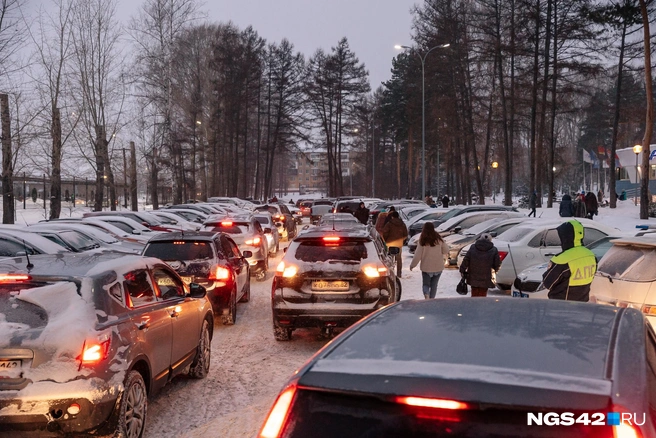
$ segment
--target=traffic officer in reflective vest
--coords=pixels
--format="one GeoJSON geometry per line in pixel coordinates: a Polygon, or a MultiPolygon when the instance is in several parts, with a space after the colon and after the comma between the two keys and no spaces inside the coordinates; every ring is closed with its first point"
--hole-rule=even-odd
{"type": "Polygon", "coordinates": [[[589,298],[590,286],[593,280],[597,265],[596,259],[593,253],[582,245],[584,234],[584,228],[578,220],[571,220],[560,225],[557,229],[563,251],[552,258],[547,270],[543,275],[543,284],[549,290],[548,297],[552,299],[556,299],[588,302],[589,298]]]}

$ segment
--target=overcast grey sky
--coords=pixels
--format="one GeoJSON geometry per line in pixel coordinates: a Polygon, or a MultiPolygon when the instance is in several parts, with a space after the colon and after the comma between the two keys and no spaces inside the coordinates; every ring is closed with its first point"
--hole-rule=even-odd
{"type": "MultiPolygon", "coordinates": [[[[409,44],[412,19],[410,8],[420,0],[208,0],[203,8],[208,14],[208,22],[223,22],[232,21],[242,29],[250,25],[269,42],[277,42],[286,37],[294,44],[295,48],[308,58],[319,48],[329,51],[343,35],[348,38],[351,48],[366,66],[370,74],[372,89],[376,89],[382,81],[390,79],[391,60],[397,52],[393,47],[397,44],[409,44]]],[[[120,0],[120,18],[124,23],[137,11],[143,2],[139,0],[120,0]]]]}

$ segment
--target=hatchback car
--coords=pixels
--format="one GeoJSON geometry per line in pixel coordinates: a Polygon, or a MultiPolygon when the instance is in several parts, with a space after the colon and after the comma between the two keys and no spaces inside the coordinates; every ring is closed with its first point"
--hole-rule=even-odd
{"type": "Polygon", "coordinates": [[[157,259],[106,252],[93,254],[45,255],[30,257],[31,267],[24,257],[3,260],[0,264],[0,317],[3,334],[0,338],[0,431],[37,431],[63,435],[141,437],[146,423],[147,397],[155,394],[175,376],[185,374],[197,378],[204,378],[209,371],[213,328],[213,313],[204,288],[196,284],[186,285],[172,269],[157,259]]]}
{"type": "Polygon", "coordinates": [[[284,203],[270,203],[254,207],[254,212],[263,211],[269,212],[273,217],[274,221],[278,224],[278,230],[282,240],[291,240],[297,235],[297,225],[295,220],[288,208],[284,203]]]}
{"type": "Polygon", "coordinates": [[[656,236],[646,235],[641,237],[625,238],[613,240],[612,246],[598,264],[597,272],[591,285],[591,301],[603,304],[634,308],[643,312],[653,327],[656,327],[656,236]]]}
{"type": "Polygon", "coordinates": [[[242,214],[244,215],[227,216],[215,215],[206,220],[203,225],[202,231],[220,232],[228,234],[238,246],[242,253],[247,251],[251,254],[247,259],[251,269],[250,271],[257,281],[263,281],[266,277],[268,271],[269,253],[268,244],[264,230],[258,221],[250,214],[242,214]]]}
{"type": "Polygon", "coordinates": [[[354,228],[335,230],[329,226],[311,228],[303,231],[291,243],[276,270],[271,292],[274,336],[276,340],[289,340],[294,329],[317,327],[323,330],[326,335],[330,335],[336,327],[346,327],[372,312],[399,299],[401,295],[401,283],[395,274],[394,259],[388,254],[378,233],[361,225],[354,228]]]}
{"type": "Polygon", "coordinates": [[[323,215],[318,224],[320,226],[329,226],[341,227],[364,226],[353,214],[349,213],[330,213],[323,215]]]}
{"type": "Polygon", "coordinates": [[[515,438],[538,437],[581,438],[656,437],[656,336],[639,311],[566,301],[456,298],[401,302],[384,308],[347,330],[317,353],[300,369],[295,372],[278,397],[260,432],[259,437],[275,438],[382,437],[496,437],[515,438]],[[632,422],[620,421],[620,413],[631,413],[632,422]]]}
{"type": "Polygon", "coordinates": [[[278,229],[270,213],[266,212],[257,212],[254,216],[256,221],[257,220],[260,224],[264,230],[264,234],[267,240],[267,244],[269,251],[269,257],[276,257],[279,250],[280,236],[278,229]]]}
{"type": "Polygon", "coordinates": [[[48,225],[49,224],[39,224],[27,228],[28,231],[40,235],[72,252],[78,253],[97,249],[105,246],[104,244],[93,237],[87,236],[77,230],[69,229],[63,229],[48,225]]]}
{"type": "Polygon", "coordinates": [[[227,235],[222,233],[200,232],[189,232],[187,233],[169,233],[156,236],[150,240],[143,252],[144,256],[159,258],[165,262],[178,273],[186,284],[195,283],[202,285],[206,289],[215,314],[221,315],[223,325],[231,325],[236,322],[237,308],[237,302],[248,302],[250,298],[250,270],[246,257],[252,256],[249,250],[242,254],[232,239],[227,235]]]}
{"type": "Polygon", "coordinates": [[[469,245],[475,241],[482,233],[487,233],[494,237],[517,225],[521,224],[525,221],[525,217],[517,217],[506,219],[499,217],[494,217],[462,231],[448,236],[444,239],[449,247],[448,261],[450,265],[456,265],[459,253],[464,247],[469,245]]]}

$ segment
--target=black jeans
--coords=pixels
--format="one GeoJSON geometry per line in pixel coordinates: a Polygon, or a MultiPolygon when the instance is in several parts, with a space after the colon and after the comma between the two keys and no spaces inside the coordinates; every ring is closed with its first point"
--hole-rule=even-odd
{"type": "Polygon", "coordinates": [[[532,209],[531,207],[531,211],[528,216],[529,217],[531,217],[532,214],[534,218],[535,216],[536,218],[536,209],[534,206],[532,209]]]}

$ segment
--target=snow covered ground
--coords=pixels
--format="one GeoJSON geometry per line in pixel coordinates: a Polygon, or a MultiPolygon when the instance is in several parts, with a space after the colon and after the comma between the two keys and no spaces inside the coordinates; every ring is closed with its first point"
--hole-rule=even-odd
{"type": "MultiPolygon", "coordinates": [[[[193,438],[222,436],[234,438],[251,437],[256,434],[267,412],[282,386],[293,373],[299,367],[328,341],[319,338],[316,331],[296,330],[292,342],[276,342],[273,337],[270,304],[270,292],[272,277],[271,271],[264,282],[252,281],[251,302],[238,305],[237,323],[233,326],[226,326],[216,323],[212,343],[212,363],[208,378],[201,380],[177,378],[158,395],[150,399],[145,437],[181,437],[193,438]]],[[[638,210],[631,201],[622,201],[617,209],[602,208],[594,219],[628,234],[636,233],[635,225],[648,223],[656,226],[656,219],[640,221],[638,210]]],[[[405,249],[403,267],[403,299],[423,299],[421,288],[421,273],[417,268],[411,273],[408,269],[412,256],[405,249]]],[[[456,269],[446,269],[438,285],[437,297],[458,297],[455,288],[460,277],[456,269]]],[[[43,209],[31,204],[27,210],[17,209],[17,224],[32,224],[44,219],[43,209]]],[[[537,217],[558,218],[557,204],[554,209],[537,209],[537,217]]],[[[61,216],[81,216],[85,208],[70,209],[64,208],[61,216]]],[[[269,261],[272,271],[284,253],[281,250],[278,257],[269,261]]],[[[503,296],[500,292],[491,291],[490,295],[503,296]]]]}

